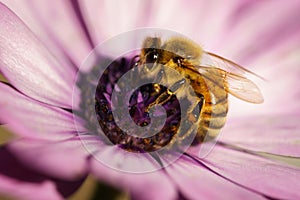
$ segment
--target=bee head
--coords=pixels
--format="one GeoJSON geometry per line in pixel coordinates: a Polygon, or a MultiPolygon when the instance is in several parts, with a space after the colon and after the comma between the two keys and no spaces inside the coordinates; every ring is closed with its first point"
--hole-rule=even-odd
{"type": "Polygon", "coordinates": [[[142,46],[141,57],[144,58],[144,62],[147,63],[155,63],[158,59],[161,46],[161,39],[157,37],[147,37],[144,41],[142,46]]]}

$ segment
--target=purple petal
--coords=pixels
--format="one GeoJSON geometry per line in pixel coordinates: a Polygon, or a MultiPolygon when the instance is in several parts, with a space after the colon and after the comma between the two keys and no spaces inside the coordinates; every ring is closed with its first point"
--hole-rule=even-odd
{"type": "Polygon", "coordinates": [[[172,165],[166,168],[166,170],[170,176],[175,182],[181,193],[188,199],[250,199],[248,200],[257,199],[266,199],[262,197],[262,196],[234,184],[222,178],[205,168],[199,164],[186,157],[182,157],[172,165]]]}
{"type": "Polygon", "coordinates": [[[78,18],[75,11],[72,7],[70,1],[63,1],[51,2],[51,3],[44,1],[35,1],[29,2],[25,0],[4,0],[3,2],[19,16],[29,27],[51,50],[60,61],[72,65],[68,59],[70,59],[78,68],[91,50],[91,47],[78,18]]]}
{"type": "Polygon", "coordinates": [[[38,41],[32,33],[17,16],[4,5],[0,3],[0,22],[1,26],[0,33],[0,70],[10,82],[18,89],[28,95],[40,101],[54,105],[68,108],[72,108],[72,99],[73,83],[75,75],[75,69],[70,75],[66,69],[66,68],[56,61],[43,45],[38,41]]]}
{"type": "Polygon", "coordinates": [[[45,29],[41,26],[40,25],[38,19],[34,16],[32,11],[29,8],[28,1],[26,0],[18,0],[20,1],[12,0],[2,0],[3,3],[8,7],[15,13],[17,13],[16,15],[20,17],[35,35],[47,45],[47,47],[54,56],[60,61],[61,65],[65,66],[64,71],[65,69],[67,73],[72,74],[74,73],[74,68],[73,64],[70,60],[66,55],[66,52],[63,52],[61,47],[57,46],[59,45],[52,40],[45,29]]]}
{"type": "Polygon", "coordinates": [[[208,167],[225,177],[233,181],[246,187],[276,199],[300,199],[299,189],[300,191],[300,169],[292,166],[274,161],[261,157],[229,149],[216,145],[212,152],[203,160],[208,167]]]}
{"type": "Polygon", "coordinates": [[[215,24],[223,24],[232,9],[231,5],[235,6],[236,2],[227,2],[226,6],[215,1],[192,1],[187,3],[186,1],[161,1],[157,0],[149,1],[130,1],[130,3],[122,1],[115,2],[90,0],[81,1],[84,13],[91,33],[95,41],[100,42],[107,38],[125,31],[138,28],[149,27],[155,27],[165,29],[175,30],[192,38],[199,41],[205,46],[215,41],[215,37],[219,35],[219,32],[222,27],[215,24]]]}
{"type": "Polygon", "coordinates": [[[7,127],[11,129],[16,133],[27,137],[36,138],[40,138],[52,140],[59,140],[67,138],[74,136],[77,131],[75,127],[73,118],[73,114],[61,109],[46,105],[31,99],[19,93],[10,87],[0,82],[1,99],[0,97],[0,121],[7,123],[7,127]]]}
{"type": "Polygon", "coordinates": [[[4,195],[18,199],[31,200],[38,200],[42,199],[47,200],[58,200],[63,199],[68,196],[75,192],[77,188],[81,185],[82,181],[67,182],[49,177],[32,170],[26,166],[16,158],[14,154],[5,147],[0,147],[0,159],[6,161],[0,163],[0,194],[4,195]]]}
{"type": "Polygon", "coordinates": [[[220,139],[220,141],[247,149],[255,151],[289,156],[300,157],[300,126],[299,121],[300,113],[288,114],[290,115],[281,114],[270,116],[261,115],[250,117],[243,117],[236,119],[232,120],[223,130],[220,139]]]}
{"type": "MultiPolygon", "coordinates": [[[[101,163],[105,163],[105,164],[113,169],[127,172],[128,173],[144,173],[154,171],[161,168],[161,167],[157,161],[150,155],[145,153],[146,154],[138,153],[134,153],[126,151],[116,146],[110,146],[106,145],[106,146],[102,145],[102,148],[99,144],[98,148],[98,153],[97,151],[94,155],[101,163]],[[100,147],[102,151],[99,151],[100,147]]],[[[87,144],[86,147],[91,150],[91,149],[87,144]]],[[[93,148],[96,149],[97,147],[93,148]]]]}
{"type": "Polygon", "coordinates": [[[40,24],[49,35],[51,39],[47,41],[48,43],[53,42],[57,43],[58,48],[63,48],[63,52],[67,54],[75,64],[78,68],[88,55],[92,49],[93,45],[89,39],[89,35],[84,29],[80,21],[80,9],[75,11],[72,5],[76,1],[57,1],[50,3],[46,0],[39,1],[30,2],[30,7],[33,14],[40,24]]]}
{"type": "Polygon", "coordinates": [[[118,188],[128,191],[133,199],[143,199],[147,200],[158,199],[175,199],[176,195],[177,195],[175,189],[173,185],[163,171],[161,170],[149,173],[137,174],[133,174],[124,172],[120,172],[105,166],[101,163],[92,157],[90,161],[91,173],[92,173],[101,180],[118,188]]]}
{"type": "Polygon", "coordinates": [[[230,58],[234,58],[235,61],[245,63],[268,52],[278,46],[294,34],[299,35],[300,24],[298,20],[300,16],[298,9],[300,5],[298,1],[289,1],[288,3],[279,1],[252,1],[251,3],[247,2],[247,4],[241,3],[245,7],[238,6],[236,10],[233,10],[226,23],[225,30],[227,30],[226,34],[220,34],[215,47],[211,49],[213,51],[230,58]]]}
{"type": "MultiPolygon", "coordinates": [[[[120,33],[135,28],[137,24],[138,19],[143,19],[145,9],[145,5],[150,4],[148,3],[136,1],[132,1],[129,3],[119,1],[114,3],[107,1],[96,1],[92,0],[90,1],[80,1],[81,6],[91,35],[96,44],[103,42],[103,40],[120,33]]],[[[146,25],[144,20],[143,22],[144,26],[146,25]]]]}
{"type": "Polygon", "coordinates": [[[86,159],[87,153],[83,147],[79,139],[73,138],[75,139],[71,139],[58,142],[52,142],[39,140],[25,139],[17,140],[12,142],[8,144],[8,148],[22,163],[39,172],[58,178],[66,180],[77,180],[83,177],[87,172],[87,164],[86,159]]]}

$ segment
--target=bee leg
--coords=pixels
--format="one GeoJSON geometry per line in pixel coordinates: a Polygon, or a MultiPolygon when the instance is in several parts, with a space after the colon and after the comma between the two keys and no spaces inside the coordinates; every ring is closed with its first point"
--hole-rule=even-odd
{"type": "Polygon", "coordinates": [[[154,82],[157,83],[161,83],[163,78],[166,79],[167,78],[165,72],[163,68],[162,67],[156,75],[154,82]]]}
{"type": "Polygon", "coordinates": [[[183,85],[184,84],[186,83],[186,79],[182,78],[184,79],[181,79],[173,84],[170,88],[171,91],[173,91],[173,93],[177,93],[175,92],[178,91],[183,85]]]}
{"type": "MultiPolygon", "coordinates": [[[[185,79],[181,79],[173,84],[169,89],[159,95],[155,101],[147,106],[146,109],[147,112],[153,105],[157,105],[158,104],[162,105],[169,101],[176,93],[182,86],[185,82],[186,81],[185,79]]],[[[156,85],[160,87],[158,84],[154,84],[156,85]]],[[[162,72],[161,74],[163,75],[164,73],[162,72]]]]}
{"type": "Polygon", "coordinates": [[[207,130],[203,127],[202,127],[200,114],[201,116],[201,111],[205,102],[205,99],[203,95],[199,93],[196,93],[198,100],[194,105],[187,117],[189,122],[193,123],[193,128],[192,130],[197,132],[196,135],[192,134],[194,136],[193,140],[192,145],[196,145],[202,142],[207,134],[207,130]]]}
{"type": "Polygon", "coordinates": [[[198,101],[194,103],[188,111],[186,118],[187,118],[186,120],[192,124],[200,125],[199,124],[201,119],[200,116],[202,108],[204,104],[204,100],[205,101],[203,96],[199,97],[198,101]]]}
{"type": "Polygon", "coordinates": [[[199,119],[200,115],[202,109],[205,102],[205,100],[204,96],[200,93],[196,93],[197,97],[198,97],[198,101],[193,105],[195,105],[192,110],[192,112],[195,116],[196,114],[199,119]]]}
{"type": "Polygon", "coordinates": [[[199,101],[194,108],[191,113],[188,113],[186,117],[180,120],[186,122],[182,124],[181,124],[180,128],[179,133],[177,136],[177,140],[179,145],[179,147],[186,147],[186,145],[190,145],[194,146],[199,144],[205,140],[207,134],[206,130],[202,128],[200,123],[201,119],[200,117],[201,109],[204,103],[204,99],[200,99],[199,101]]]}
{"type": "Polygon", "coordinates": [[[146,112],[148,112],[151,107],[155,105],[159,105],[157,104],[161,105],[165,103],[170,100],[173,95],[174,95],[173,92],[172,92],[168,90],[166,90],[166,91],[160,94],[155,101],[148,105],[145,109],[146,112]]]}

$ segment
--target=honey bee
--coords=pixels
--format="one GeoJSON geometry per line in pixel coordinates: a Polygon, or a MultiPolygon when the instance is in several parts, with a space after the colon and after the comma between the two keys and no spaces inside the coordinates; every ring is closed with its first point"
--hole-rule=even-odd
{"type": "MultiPolygon", "coordinates": [[[[198,44],[186,38],[180,37],[172,37],[164,42],[158,37],[148,37],[144,40],[139,58],[139,64],[147,64],[148,63],[164,65],[176,70],[189,82],[198,98],[191,98],[195,105],[199,105],[201,109],[199,114],[195,116],[191,115],[186,119],[198,124],[197,134],[194,140],[193,144],[198,144],[202,142],[216,137],[220,130],[225,125],[228,109],[228,93],[244,101],[252,103],[263,103],[263,97],[259,89],[254,82],[245,77],[248,73],[257,76],[252,72],[229,60],[209,52],[204,51],[198,44]],[[204,63],[204,59],[208,59],[208,63],[204,63]]],[[[180,88],[179,80],[174,80],[164,72],[167,81],[174,85],[175,90],[162,93],[153,104],[164,104],[174,93],[179,98],[187,92],[185,88],[180,88]]],[[[158,87],[157,83],[155,86],[158,87]]]]}

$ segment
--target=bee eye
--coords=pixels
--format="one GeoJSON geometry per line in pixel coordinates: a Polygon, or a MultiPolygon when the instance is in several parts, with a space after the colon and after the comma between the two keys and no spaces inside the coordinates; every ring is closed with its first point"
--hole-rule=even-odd
{"type": "Polygon", "coordinates": [[[149,49],[149,50],[146,57],[146,63],[155,63],[157,61],[158,57],[158,53],[156,49],[149,49]]]}

